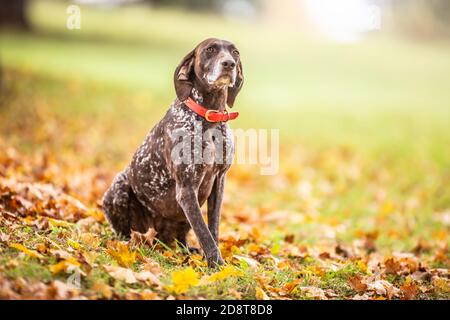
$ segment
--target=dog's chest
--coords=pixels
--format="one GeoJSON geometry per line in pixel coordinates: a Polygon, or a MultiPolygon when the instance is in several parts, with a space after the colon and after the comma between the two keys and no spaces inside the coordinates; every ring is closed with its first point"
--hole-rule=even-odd
{"type": "Polygon", "coordinates": [[[205,121],[191,111],[176,105],[171,108],[172,121],[168,123],[166,133],[172,143],[171,154],[170,153],[171,161],[179,163],[180,161],[184,164],[191,165],[203,165],[207,167],[213,166],[213,169],[221,170],[230,166],[234,155],[234,147],[232,131],[227,123],[209,123],[205,121]],[[176,158],[182,153],[183,155],[182,159],[176,158]]]}
{"type": "Polygon", "coordinates": [[[199,202],[205,201],[209,195],[215,178],[219,173],[223,173],[230,167],[234,153],[233,136],[228,124],[222,123],[213,125],[206,123],[194,113],[179,106],[174,105],[163,119],[151,132],[137,151],[132,161],[129,171],[130,182],[135,193],[139,200],[146,205],[148,209],[158,210],[164,207],[167,212],[176,210],[169,205],[168,199],[175,199],[176,173],[182,172],[182,179],[198,189],[199,195],[199,202]]]}

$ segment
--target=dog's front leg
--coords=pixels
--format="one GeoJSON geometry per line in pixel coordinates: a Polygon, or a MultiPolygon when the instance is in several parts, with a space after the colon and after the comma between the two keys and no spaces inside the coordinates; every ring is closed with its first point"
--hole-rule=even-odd
{"type": "Polygon", "coordinates": [[[223,197],[225,174],[219,174],[215,179],[211,193],[208,199],[207,205],[208,227],[216,244],[218,245],[219,224],[220,220],[220,211],[223,197]]]}
{"type": "Polygon", "coordinates": [[[196,235],[205,254],[209,267],[215,267],[216,265],[220,265],[224,263],[220,251],[209,230],[202,216],[200,207],[195,190],[189,186],[183,186],[181,187],[177,185],[176,195],[178,203],[183,210],[193,230],[196,235]]]}

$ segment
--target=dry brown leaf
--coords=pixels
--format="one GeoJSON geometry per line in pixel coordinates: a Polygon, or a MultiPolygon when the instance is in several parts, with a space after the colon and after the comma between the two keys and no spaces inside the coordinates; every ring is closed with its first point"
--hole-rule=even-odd
{"type": "Polygon", "coordinates": [[[99,294],[102,298],[111,299],[113,295],[112,288],[103,282],[96,281],[92,286],[91,289],[92,290],[99,294]]]}
{"type": "Polygon", "coordinates": [[[385,280],[377,280],[375,281],[367,284],[368,288],[368,290],[372,290],[373,291],[377,294],[383,296],[385,296],[391,299],[396,296],[399,292],[399,289],[395,287],[389,282],[385,280]]]}
{"type": "Polygon", "coordinates": [[[293,291],[302,281],[302,279],[297,279],[295,280],[287,283],[282,286],[279,291],[279,295],[283,296],[290,295],[293,291]]]}
{"type": "Polygon", "coordinates": [[[145,270],[138,273],[134,273],[136,279],[140,281],[147,282],[149,282],[158,286],[162,286],[162,284],[158,277],[156,275],[149,271],[145,270]]]}
{"type": "Polygon", "coordinates": [[[365,292],[367,289],[368,288],[366,283],[364,283],[362,278],[360,275],[356,274],[355,276],[351,277],[348,278],[348,282],[351,288],[357,292],[360,293],[365,292]]]}
{"type": "Polygon", "coordinates": [[[135,290],[129,290],[125,295],[125,299],[130,300],[160,300],[160,298],[157,293],[154,292],[149,290],[145,290],[140,292],[135,290]]]}
{"type": "Polygon", "coordinates": [[[412,282],[408,282],[410,283],[406,283],[401,286],[400,289],[403,294],[403,298],[407,300],[411,300],[415,299],[419,291],[419,290],[418,286],[414,283],[412,282]]]}
{"type": "Polygon", "coordinates": [[[397,274],[402,269],[400,263],[394,257],[390,257],[384,261],[385,269],[387,274],[397,274]]]}
{"type": "Polygon", "coordinates": [[[48,298],[53,299],[57,299],[64,300],[76,298],[79,294],[79,289],[72,285],[58,280],[56,280],[52,282],[48,288],[47,295],[48,293],[48,298]]]}
{"type": "Polygon", "coordinates": [[[132,269],[128,269],[120,267],[105,265],[104,268],[109,274],[112,277],[117,280],[127,282],[125,283],[132,284],[137,282],[137,280],[132,269]]]}
{"type": "Polygon", "coordinates": [[[321,300],[328,300],[328,298],[326,296],[324,291],[320,288],[312,286],[306,286],[302,287],[298,287],[300,291],[308,296],[308,297],[321,300]]]}
{"type": "Polygon", "coordinates": [[[69,253],[63,250],[50,250],[50,253],[56,257],[58,259],[74,259],[74,257],[69,253]]]}
{"type": "Polygon", "coordinates": [[[231,295],[236,299],[238,300],[242,299],[242,293],[234,289],[230,289],[229,288],[228,293],[231,295]]]}
{"type": "Polygon", "coordinates": [[[6,234],[2,232],[0,232],[0,242],[8,242],[10,238],[10,235],[6,234]]]}
{"type": "Polygon", "coordinates": [[[131,234],[130,245],[133,246],[137,246],[146,245],[151,247],[153,244],[155,237],[157,233],[155,229],[151,228],[149,228],[147,232],[144,234],[140,233],[136,231],[132,231],[131,234]]]}

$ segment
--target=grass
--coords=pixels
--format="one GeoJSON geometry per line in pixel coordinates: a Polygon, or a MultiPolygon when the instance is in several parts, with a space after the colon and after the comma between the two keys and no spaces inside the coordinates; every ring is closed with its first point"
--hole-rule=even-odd
{"type": "MultiPolygon", "coordinates": [[[[131,6],[118,10],[104,10],[82,7],[82,30],[65,30],[66,4],[35,0],[30,10],[34,29],[33,33],[21,33],[5,30],[0,33],[0,60],[4,69],[4,85],[0,107],[0,143],[6,148],[12,147],[18,150],[25,167],[6,173],[29,180],[39,175],[26,176],[28,166],[36,166],[43,158],[48,157],[43,180],[67,191],[87,205],[95,207],[113,175],[125,165],[148,131],[164,113],[174,97],[171,74],[181,58],[200,40],[213,36],[230,39],[240,48],[244,65],[245,83],[236,105],[242,116],[231,124],[233,128],[278,128],[281,136],[280,171],[276,176],[259,176],[257,166],[234,165],[227,181],[222,234],[237,232],[242,238],[252,226],[257,226],[265,236],[251,241],[271,250],[274,256],[287,257],[285,236],[293,233],[295,245],[327,251],[338,243],[351,246],[376,231],[375,244],[378,252],[388,255],[396,251],[412,251],[421,240],[432,248],[423,256],[432,259],[442,246],[448,247],[449,224],[444,221],[450,207],[450,90],[450,47],[448,43],[416,42],[389,35],[375,35],[359,43],[342,45],[309,40],[296,30],[286,30],[261,22],[237,22],[210,15],[131,6]]],[[[318,273],[314,266],[322,266],[322,260],[311,254],[312,262],[293,257],[286,258],[297,268],[274,272],[273,263],[261,261],[265,280],[255,280],[256,270],[239,264],[245,276],[228,278],[215,286],[200,286],[189,289],[188,297],[236,298],[229,290],[233,288],[246,299],[257,298],[255,288],[268,283],[276,289],[301,278],[301,285],[333,290],[340,297],[347,298],[356,293],[348,286],[347,278],[361,272],[352,261],[340,261],[338,269],[318,273]]],[[[33,279],[46,282],[56,278],[64,279],[65,275],[52,276],[47,267],[57,261],[52,258],[43,264],[0,243],[4,273],[11,278],[33,279]],[[8,267],[10,259],[18,262],[8,267]]],[[[158,249],[141,247],[139,252],[156,260],[164,271],[163,282],[169,285],[172,272],[191,264],[202,274],[208,271],[180,253],[180,259],[169,259],[158,249]]],[[[86,291],[97,281],[105,282],[124,296],[129,287],[111,279],[103,270],[95,269],[82,280],[86,291]]],[[[67,249],[66,237],[72,237],[78,231],[62,229],[41,234],[67,249]]],[[[103,249],[113,236],[106,223],[100,223],[93,232],[101,235],[103,249]]],[[[16,236],[33,248],[41,242],[34,237],[34,226],[16,236]]],[[[101,265],[115,262],[104,250],[98,249],[97,263],[101,265]]],[[[447,262],[431,260],[430,267],[448,268],[447,262]]],[[[291,298],[307,298],[304,292],[294,289],[291,298]]],[[[148,286],[138,283],[130,288],[143,291],[148,286]]],[[[238,249],[245,255],[250,255],[247,244],[238,249]]],[[[446,297],[438,291],[433,298],[446,297]]]]}

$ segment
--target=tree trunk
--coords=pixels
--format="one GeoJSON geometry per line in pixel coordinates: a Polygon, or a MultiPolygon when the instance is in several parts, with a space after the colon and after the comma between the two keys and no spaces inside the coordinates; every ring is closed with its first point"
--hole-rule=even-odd
{"type": "Polygon", "coordinates": [[[26,7],[29,0],[0,0],[0,27],[7,26],[16,28],[21,29],[29,29],[30,27],[26,14],[26,7]]]}

